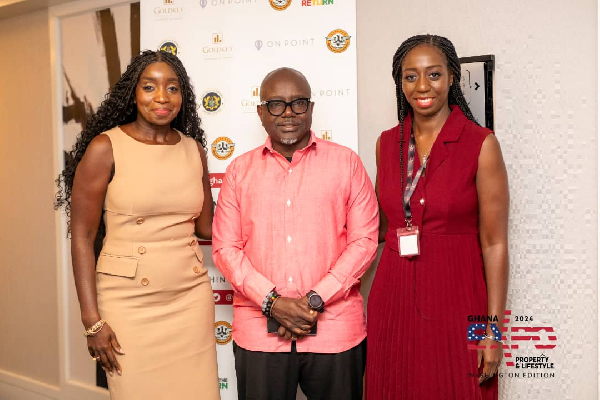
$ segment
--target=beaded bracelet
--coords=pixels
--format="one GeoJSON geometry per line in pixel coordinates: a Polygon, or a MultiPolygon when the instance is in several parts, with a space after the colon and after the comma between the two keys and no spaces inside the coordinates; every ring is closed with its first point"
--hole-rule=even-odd
{"type": "Polygon", "coordinates": [[[101,331],[106,322],[105,320],[101,319],[92,326],[84,331],[84,335],[86,338],[95,336],[97,333],[101,331]]]}
{"type": "Polygon", "coordinates": [[[262,306],[262,313],[265,317],[270,318],[271,308],[275,299],[279,298],[279,294],[274,290],[267,295],[263,301],[262,306]]]}

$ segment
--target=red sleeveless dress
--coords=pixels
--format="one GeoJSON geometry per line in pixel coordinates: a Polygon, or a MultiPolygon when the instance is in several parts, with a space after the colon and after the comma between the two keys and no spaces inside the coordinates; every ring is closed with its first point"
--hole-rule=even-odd
{"type": "MultiPolygon", "coordinates": [[[[458,399],[498,399],[498,384],[496,376],[479,387],[476,350],[469,350],[467,336],[470,315],[487,315],[487,297],[483,263],[478,234],[478,200],[475,180],[482,143],[490,131],[469,121],[457,106],[451,106],[452,111],[431,150],[425,176],[420,179],[411,200],[413,222],[421,231],[419,256],[409,258],[399,257],[396,229],[405,226],[400,178],[400,140],[404,140],[404,171],[406,175],[407,151],[411,128],[411,115],[405,117],[403,137],[398,126],[382,133],[380,143],[380,165],[378,173],[381,206],[389,221],[386,243],[369,296],[367,322],[368,335],[365,398],[369,400],[409,399],[421,400],[458,399]]],[[[421,164],[417,155],[414,168],[415,173],[421,164]]]]}

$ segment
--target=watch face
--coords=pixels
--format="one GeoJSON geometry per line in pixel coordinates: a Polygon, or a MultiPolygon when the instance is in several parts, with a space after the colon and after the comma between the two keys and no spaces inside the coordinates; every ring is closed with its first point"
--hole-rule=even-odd
{"type": "Polygon", "coordinates": [[[315,294],[309,298],[309,303],[312,308],[318,308],[322,304],[322,300],[320,296],[315,294]]]}

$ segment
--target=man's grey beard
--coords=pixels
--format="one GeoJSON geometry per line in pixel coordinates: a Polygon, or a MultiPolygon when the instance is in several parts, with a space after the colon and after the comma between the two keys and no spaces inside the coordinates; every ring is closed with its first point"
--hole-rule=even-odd
{"type": "Polygon", "coordinates": [[[289,139],[284,138],[280,138],[280,142],[285,145],[291,145],[295,144],[298,140],[297,138],[287,138],[289,139]]]}

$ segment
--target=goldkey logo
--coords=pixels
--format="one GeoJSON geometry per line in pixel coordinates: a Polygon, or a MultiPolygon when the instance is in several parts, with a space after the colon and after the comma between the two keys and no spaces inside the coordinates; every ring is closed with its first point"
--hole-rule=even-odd
{"type": "Polygon", "coordinates": [[[241,100],[242,112],[247,113],[257,113],[257,107],[260,103],[260,86],[252,86],[249,92],[249,96],[241,100]]]}
{"type": "Polygon", "coordinates": [[[153,8],[154,20],[156,21],[173,20],[182,19],[184,15],[184,8],[177,5],[175,0],[162,0],[163,6],[157,6],[153,8]]]}
{"type": "Polygon", "coordinates": [[[321,130],[321,137],[323,140],[332,141],[332,131],[330,130],[321,130]]]}
{"type": "Polygon", "coordinates": [[[233,50],[233,46],[227,44],[227,43],[224,39],[224,34],[221,32],[213,32],[211,38],[210,45],[206,45],[202,47],[201,51],[203,56],[205,60],[214,60],[232,58],[234,49],[233,50]]]}

